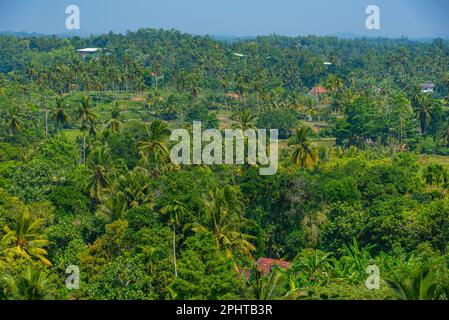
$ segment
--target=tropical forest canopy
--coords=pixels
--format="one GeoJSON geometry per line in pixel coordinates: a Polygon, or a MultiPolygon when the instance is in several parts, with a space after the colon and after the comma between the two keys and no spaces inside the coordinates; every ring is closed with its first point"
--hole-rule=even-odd
{"type": "Polygon", "coordinates": [[[112,33],[82,38],[0,36],[0,299],[449,299],[449,66],[449,42],[439,38],[427,43],[401,39],[340,39],[333,37],[286,37],[274,35],[242,40],[220,41],[208,36],[195,36],[174,31],[143,29],[123,35],[112,33]],[[171,130],[181,128],[191,129],[193,121],[201,121],[204,128],[232,129],[279,129],[279,171],[273,176],[260,176],[257,165],[175,165],[169,159],[171,130]],[[257,269],[259,257],[291,262],[288,268],[275,267],[267,273],[257,269]],[[368,266],[377,266],[382,280],[378,290],[370,290],[365,284],[368,266]],[[68,266],[78,266],[80,278],[79,289],[69,290],[65,284],[68,266]],[[80,54],[78,49],[99,48],[96,53],[80,54]]]}

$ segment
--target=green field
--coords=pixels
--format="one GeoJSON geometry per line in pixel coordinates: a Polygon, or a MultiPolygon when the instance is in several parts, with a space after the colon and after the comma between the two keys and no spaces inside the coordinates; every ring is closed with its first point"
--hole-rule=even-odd
{"type": "Polygon", "coordinates": [[[449,156],[437,155],[421,155],[420,158],[421,163],[424,165],[435,164],[439,164],[449,168],[449,156]]]}

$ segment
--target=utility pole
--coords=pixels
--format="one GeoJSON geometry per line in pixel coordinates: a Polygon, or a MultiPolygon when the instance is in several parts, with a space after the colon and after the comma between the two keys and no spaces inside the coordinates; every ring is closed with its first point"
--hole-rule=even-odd
{"type": "Polygon", "coordinates": [[[45,135],[48,136],[48,114],[49,110],[47,109],[42,110],[45,112],[45,135]]]}
{"type": "Polygon", "coordinates": [[[173,224],[173,254],[174,264],[175,274],[175,278],[179,277],[178,276],[177,268],[176,253],[176,247],[175,243],[176,239],[175,228],[175,224],[173,224]]]}
{"type": "Polygon", "coordinates": [[[403,118],[401,113],[400,120],[400,142],[402,146],[403,134],[403,118]]]}
{"type": "Polygon", "coordinates": [[[153,72],[152,75],[154,77],[155,81],[156,92],[158,89],[158,81],[159,79],[163,79],[164,77],[165,76],[161,76],[159,77],[157,73],[153,72]]]}

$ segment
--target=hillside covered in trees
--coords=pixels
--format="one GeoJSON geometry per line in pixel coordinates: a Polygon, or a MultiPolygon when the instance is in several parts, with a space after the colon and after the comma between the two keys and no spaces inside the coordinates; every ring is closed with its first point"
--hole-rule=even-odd
{"type": "Polygon", "coordinates": [[[333,37],[305,37],[263,36],[252,39],[219,41],[207,36],[195,36],[174,31],[143,29],[123,35],[110,33],[86,38],[32,37],[0,36],[0,299],[416,299],[449,299],[449,42],[440,38],[428,43],[401,39],[340,39],[333,37]],[[193,121],[202,121],[203,128],[232,129],[279,129],[279,169],[274,176],[261,176],[257,165],[174,165],[170,160],[170,130],[181,128],[191,129],[193,121]],[[79,289],[66,287],[67,267],[79,269],[79,289]],[[370,286],[371,269],[379,271],[379,286],[370,286]],[[76,51],[84,48],[97,48],[93,54],[76,51]]]}

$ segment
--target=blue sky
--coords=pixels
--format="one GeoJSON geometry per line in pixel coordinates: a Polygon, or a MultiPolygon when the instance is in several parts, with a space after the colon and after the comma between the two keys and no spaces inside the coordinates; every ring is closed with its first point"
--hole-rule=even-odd
{"type": "Polygon", "coordinates": [[[144,27],[174,29],[195,34],[203,34],[237,36],[271,34],[273,33],[292,36],[309,34],[324,35],[346,32],[360,35],[398,37],[404,35],[412,38],[449,36],[449,1],[443,0],[270,0],[104,0],[0,0],[0,31],[24,31],[50,34],[67,33],[65,26],[65,8],[72,4],[79,6],[81,13],[81,33],[124,32],[144,27]],[[381,14],[381,31],[370,31],[365,28],[365,8],[372,4],[379,6],[381,14]]]}

